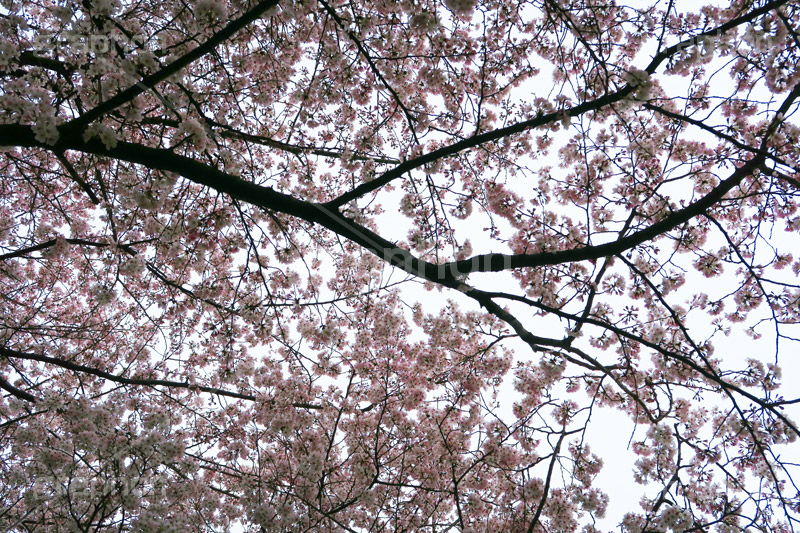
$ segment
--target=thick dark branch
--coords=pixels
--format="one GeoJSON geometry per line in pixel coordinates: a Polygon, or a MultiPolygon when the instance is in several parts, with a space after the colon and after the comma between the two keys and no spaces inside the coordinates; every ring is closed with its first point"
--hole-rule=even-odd
{"type": "Polygon", "coordinates": [[[777,111],[776,116],[767,127],[760,147],[756,150],[753,158],[744,163],[729,177],[703,197],[666,217],[662,220],[630,235],[605,244],[558,251],[516,255],[498,254],[486,254],[459,261],[449,263],[439,266],[451,276],[467,274],[471,272],[499,271],[516,268],[533,267],[596,259],[616,255],[668,232],[695,217],[703,214],[748,176],[762,167],[769,154],[766,149],[769,140],[781,123],[780,116],[785,115],[794,102],[800,95],[800,83],[794,87],[777,111]]]}
{"type": "Polygon", "coordinates": [[[794,186],[796,189],[800,190],[800,179],[787,175],[777,170],[770,168],[765,165],[762,165],[761,170],[767,175],[771,175],[794,186]]]}
{"type": "Polygon", "coordinates": [[[31,246],[11,252],[4,254],[0,255],[0,261],[21,257],[24,257],[31,253],[49,248],[53,246],[57,243],[57,239],[52,239],[47,241],[31,246]]]}
{"type": "Polygon", "coordinates": [[[705,196],[684,208],[673,213],[662,220],[632,234],[608,243],[565,250],[516,255],[502,254],[486,254],[442,265],[442,267],[453,274],[463,275],[473,272],[498,271],[517,268],[546,266],[588,260],[594,260],[609,256],[618,255],[638,245],[652,240],[659,236],[668,232],[693,218],[702,214],[719,201],[731,190],[763,163],[764,155],[758,155],[737,169],[734,173],[705,196]]]}
{"type": "MultiPolygon", "coordinates": [[[[509,136],[521,133],[560,120],[566,116],[573,118],[620,101],[631,94],[635,88],[628,83],[619,90],[570,108],[538,116],[532,119],[470,137],[407,161],[373,180],[363,184],[327,203],[327,207],[336,208],[380,188],[408,172],[443,158],[452,156],[463,151],[509,136]]],[[[709,36],[714,37],[757,18],[762,15],[785,4],[789,0],[778,0],[769,3],[742,16],[717,27],[687,39],[665,49],[654,57],[645,70],[651,74],[667,59],[679,52],[701,42],[704,37],[709,36]]]]}
{"type": "Polygon", "coordinates": [[[18,388],[14,386],[1,376],[0,377],[0,387],[19,399],[33,403],[37,401],[37,398],[31,394],[18,388]]]}
{"type": "Polygon", "coordinates": [[[165,150],[120,141],[115,148],[108,149],[98,140],[83,141],[80,137],[73,136],[63,139],[53,148],[36,140],[30,127],[18,125],[0,125],[0,145],[14,145],[58,150],[75,150],[144,165],[149,168],[175,172],[190,180],[254,205],[298,217],[308,222],[319,224],[367,249],[389,263],[413,275],[457,290],[460,285],[455,276],[475,272],[498,271],[516,268],[533,267],[596,259],[616,255],[665,233],[703,213],[763,163],[764,155],[758,155],[738,168],[735,172],[704,197],[658,222],[631,235],[606,244],[558,251],[516,255],[498,254],[486,254],[459,261],[437,265],[420,259],[370,230],[349,219],[328,204],[310,203],[225,173],[193,159],[165,150]]]}
{"type": "Polygon", "coordinates": [[[32,147],[57,151],[74,150],[143,165],[151,169],[174,172],[192,181],[253,205],[298,217],[308,222],[318,224],[365,248],[392,265],[412,274],[451,288],[458,288],[458,282],[438,265],[421,260],[370,230],[345,217],[342,213],[323,204],[310,203],[267,187],[261,186],[229,174],[190,158],[176,154],[168,150],[148,147],[126,142],[118,142],[116,148],[108,149],[98,140],[83,141],[80,136],[65,136],[56,146],[48,146],[36,140],[30,127],[18,125],[0,125],[0,145],[32,147]]]}
{"type": "Polygon", "coordinates": [[[65,78],[69,78],[76,68],[61,61],[54,59],[37,55],[35,52],[27,50],[20,53],[19,60],[19,64],[23,66],[29,66],[38,67],[58,73],[65,78]]]}

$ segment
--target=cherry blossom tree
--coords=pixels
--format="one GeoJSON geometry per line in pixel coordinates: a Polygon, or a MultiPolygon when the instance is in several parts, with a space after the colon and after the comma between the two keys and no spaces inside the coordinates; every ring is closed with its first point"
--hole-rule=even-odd
{"type": "Polygon", "coordinates": [[[738,0],[723,6],[668,0],[622,3],[579,0],[176,1],[172,0],[3,0],[0,12],[0,489],[1,529],[20,531],[469,531],[538,532],[795,531],[798,521],[796,398],[781,383],[781,366],[797,355],[800,313],[798,194],[800,190],[800,5],[786,0],[738,0]],[[600,483],[610,457],[597,452],[604,433],[624,432],[634,481],[622,492],[600,483]],[[629,425],[609,428],[605,413],[623,414],[629,425]]]}

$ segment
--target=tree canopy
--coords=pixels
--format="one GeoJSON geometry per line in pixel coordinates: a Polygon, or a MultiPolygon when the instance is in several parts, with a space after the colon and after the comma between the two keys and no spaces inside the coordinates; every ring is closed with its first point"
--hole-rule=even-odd
{"type": "Polygon", "coordinates": [[[800,3],[740,0],[723,5],[664,0],[624,3],[581,0],[197,0],[3,1],[0,15],[0,528],[21,531],[310,531],[540,532],[795,531],[798,525],[796,394],[780,380],[798,350],[800,190],[800,3]],[[603,470],[613,458],[597,450],[612,436],[622,436],[620,454],[633,456],[624,473],[603,470]]]}

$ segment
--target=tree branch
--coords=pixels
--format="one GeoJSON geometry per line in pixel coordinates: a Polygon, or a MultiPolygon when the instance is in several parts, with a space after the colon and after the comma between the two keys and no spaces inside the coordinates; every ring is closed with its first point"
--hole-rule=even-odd
{"type": "MultiPolygon", "coordinates": [[[[53,365],[76,372],[92,375],[106,380],[125,385],[135,385],[153,387],[161,386],[173,388],[179,388],[204,392],[227,397],[251,401],[256,401],[256,396],[212,387],[168,380],[157,379],[129,378],[109,373],[105,371],[53,357],[27,352],[22,352],[2,346],[0,346],[0,354],[8,358],[31,360],[53,365]]],[[[294,407],[317,410],[321,410],[323,406],[307,403],[298,402],[290,404],[294,407]]],[[[1,381],[0,387],[6,388],[1,381]]]]}
{"type": "Polygon", "coordinates": [[[195,61],[216,49],[219,45],[259,18],[268,10],[278,5],[278,0],[267,0],[258,3],[249,11],[214,34],[206,41],[158,71],[143,78],[127,89],[99,104],[89,111],[59,128],[63,137],[80,133],[90,124],[116,108],[121,106],[175,74],[195,61]]]}
{"type": "Polygon", "coordinates": [[[4,378],[0,375],[0,387],[19,399],[33,403],[37,402],[37,398],[31,394],[16,387],[15,387],[4,378]]]}

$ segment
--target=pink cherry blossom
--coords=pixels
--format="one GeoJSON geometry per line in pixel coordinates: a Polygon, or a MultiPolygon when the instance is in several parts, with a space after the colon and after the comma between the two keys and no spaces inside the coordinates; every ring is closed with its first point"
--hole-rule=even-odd
{"type": "Polygon", "coordinates": [[[196,2],[94,0],[87,2],[3,2],[0,29],[0,527],[10,531],[484,531],[535,532],[794,531],[798,526],[796,390],[791,387],[800,316],[798,188],[800,184],[800,6],[784,0],[707,5],[656,0],[646,3],[472,0],[284,1],[200,0],[196,2]]]}

